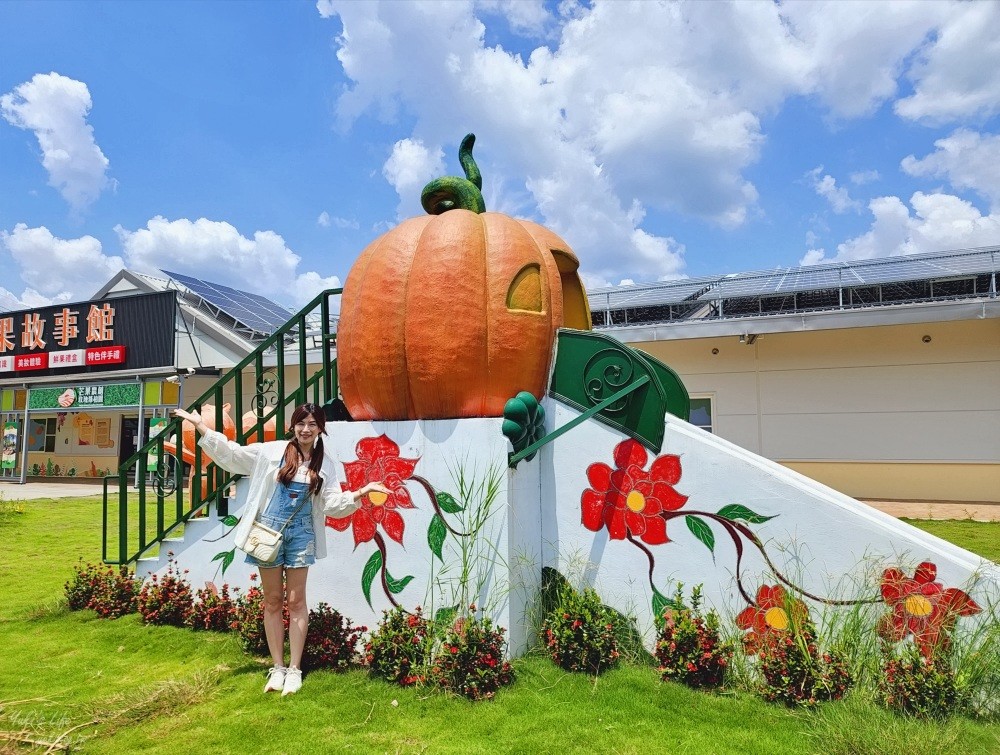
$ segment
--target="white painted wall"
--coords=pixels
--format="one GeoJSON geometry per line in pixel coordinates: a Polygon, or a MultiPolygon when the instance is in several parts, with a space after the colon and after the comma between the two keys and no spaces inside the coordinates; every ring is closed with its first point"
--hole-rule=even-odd
{"type": "MultiPolygon", "coordinates": [[[[420,458],[414,473],[424,477],[437,489],[459,497],[459,470],[470,480],[482,481],[491,468],[499,473],[499,494],[494,508],[469,551],[473,590],[458,598],[459,539],[448,535],[444,566],[431,555],[426,536],[434,512],[423,489],[412,481],[407,484],[416,508],[405,511],[404,547],[387,540],[389,570],[394,578],[415,577],[396,599],[410,610],[419,604],[432,611],[460,600],[473,600],[509,631],[511,650],[516,656],[532,643],[542,565],[554,567],[578,586],[593,585],[606,603],[633,617],[649,643],[654,635],[648,555],[628,541],[609,539],[607,531],[592,532],[581,524],[581,496],[588,485],[587,466],[600,461],[614,467],[613,452],[622,435],[591,420],[544,447],[532,462],[522,462],[514,473],[505,471],[508,445],[500,432],[501,419],[469,419],[425,422],[333,423],[327,426],[340,462],[355,460],[357,441],[384,433],[399,445],[402,458],[420,458]]],[[[716,512],[727,504],[741,504],[774,520],[748,526],[760,539],[776,567],[804,589],[817,595],[842,599],[878,596],[878,579],[886,566],[900,566],[910,574],[919,561],[933,561],[945,586],[965,586],[973,597],[1000,587],[998,567],[807,478],[675,418],[667,417],[663,454],[677,454],[681,458],[682,474],[674,488],[689,498],[682,510],[716,512]],[[984,581],[970,588],[967,583],[977,572],[984,581]]],[[[682,516],[668,522],[669,543],[647,547],[654,559],[653,583],[663,595],[672,595],[674,581],[703,585],[709,602],[731,616],[747,605],[736,587],[736,548],[719,524],[709,524],[716,536],[714,555],[691,534],[682,516]]],[[[354,548],[351,532],[326,532],[331,555],[310,571],[308,594],[311,605],[325,601],[359,624],[374,627],[389,602],[376,581],[370,608],[361,592],[361,572],[376,546],[369,541],[354,548]]],[[[206,539],[223,533],[218,523],[191,523],[186,542],[171,545],[196,586],[210,579],[221,583],[211,556],[230,547],[231,536],[213,544],[206,539]]],[[[750,595],[776,579],[755,547],[744,539],[743,585],[750,595]]],[[[546,398],[547,428],[550,432],[579,415],[575,410],[546,398]]],[[[250,571],[238,560],[225,576],[230,584],[247,585],[250,571]]],[[[142,565],[145,572],[164,568],[164,561],[142,565]]],[[[445,517],[457,527],[468,527],[458,516],[445,517]]]]}

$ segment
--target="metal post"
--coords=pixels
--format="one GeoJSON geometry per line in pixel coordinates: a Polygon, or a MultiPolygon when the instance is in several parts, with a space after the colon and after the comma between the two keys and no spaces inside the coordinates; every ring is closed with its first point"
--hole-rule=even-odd
{"type": "Polygon", "coordinates": [[[26,484],[26,478],[28,455],[28,426],[31,388],[26,387],[24,416],[22,426],[22,437],[21,470],[19,484],[26,484]]]}
{"type": "MultiPolygon", "coordinates": [[[[144,379],[140,377],[139,382],[138,428],[135,441],[137,450],[143,446],[145,441],[144,434],[145,427],[144,418],[144,379]]],[[[135,486],[139,488],[140,480],[140,475],[139,471],[140,465],[145,472],[145,461],[140,464],[137,464],[135,470],[135,486]]]]}

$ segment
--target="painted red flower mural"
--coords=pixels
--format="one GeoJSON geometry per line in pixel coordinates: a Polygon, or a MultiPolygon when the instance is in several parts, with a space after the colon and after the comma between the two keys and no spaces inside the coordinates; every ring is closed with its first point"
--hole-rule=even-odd
{"type": "Polygon", "coordinates": [[[758,590],[756,597],[756,604],[746,608],[736,617],[736,623],[739,628],[749,630],[744,637],[744,646],[748,654],[755,654],[766,639],[772,635],[785,632],[797,625],[801,625],[808,617],[808,609],[801,600],[789,596],[781,585],[762,585],[758,590]]]}
{"type": "Polygon", "coordinates": [[[881,591],[884,602],[892,609],[879,621],[878,632],[884,638],[897,643],[911,634],[921,654],[930,659],[935,649],[946,647],[949,641],[948,635],[960,616],[970,616],[979,613],[982,609],[963,591],[956,588],[943,589],[941,582],[936,581],[936,565],[930,562],[923,562],[918,565],[912,578],[907,576],[899,569],[894,567],[885,570],[881,582],[881,591]]]}
{"type": "Polygon", "coordinates": [[[637,441],[629,439],[617,444],[613,454],[615,469],[601,462],[591,463],[586,472],[591,487],[584,492],[582,498],[582,523],[589,529],[596,532],[606,526],[612,539],[624,539],[629,535],[638,537],[648,545],[667,543],[666,519],[660,513],[680,509],[689,498],[677,492],[673,486],[679,482],[681,475],[680,456],[666,455],[656,457],[648,471],[644,468],[648,460],[647,452],[637,441]]]}
{"type": "Polygon", "coordinates": [[[408,459],[400,457],[399,446],[384,434],[377,437],[363,438],[356,445],[357,461],[344,463],[348,490],[357,490],[370,482],[380,482],[392,491],[388,494],[374,492],[363,497],[360,507],[351,516],[340,518],[327,517],[326,524],[340,532],[352,528],[355,546],[374,539],[380,525],[388,537],[401,544],[405,527],[404,521],[398,510],[414,508],[410,495],[405,486],[405,481],[412,476],[419,459],[408,459]]]}

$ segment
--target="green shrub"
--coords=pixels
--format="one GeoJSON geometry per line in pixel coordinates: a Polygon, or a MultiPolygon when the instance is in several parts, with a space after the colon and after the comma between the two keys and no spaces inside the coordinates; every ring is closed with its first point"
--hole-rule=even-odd
{"type": "Polygon", "coordinates": [[[459,618],[445,636],[431,671],[432,678],[441,687],[472,700],[492,699],[498,690],[513,683],[514,673],[510,663],[505,659],[506,651],[505,629],[494,625],[489,618],[475,618],[475,605],[471,605],[469,618],[459,618]]]}
{"type": "Polygon", "coordinates": [[[596,592],[590,587],[581,592],[566,584],[559,587],[557,603],[546,617],[542,627],[543,639],[554,662],[562,668],[570,671],[597,674],[618,665],[619,657],[615,627],[618,618],[616,613],[602,604],[596,592]]]}
{"type": "Polygon", "coordinates": [[[909,645],[899,652],[886,648],[881,677],[878,681],[877,698],[882,705],[895,712],[924,719],[943,719],[955,712],[959,699],[955,673],[947,657],[947,653],[939,652],[928,658],[913,645],[909,645]]]}
{"type": "Polygon", "coordinates": [[[701,609],[701,586],[695,586],[692,591],[690,608],[684,602],[683,585],[679,583],[673,600],[676,607],[665,610],[663,616],[663,625],[659,632],[656,645],[656,657],[659,662],[659,670],[664,681],[677,681],[695,688],[716,688],[722,686],[727,668],[733,653],[733,646],[720,638],[719,619],[714,610],[703,615],[701,609]]]}
{"type": "Polygon", "coordinates": [[[390,611],[384,611],[382,619],[366,643],[364,649],[365,661],[372,676],[379,677],[403,686],[418,684],[426,681],[425,664],[428,658],[428,638],[432,636],[430,624],[423,616],[419,605],[412,614],[397,606],[390,611]]]}

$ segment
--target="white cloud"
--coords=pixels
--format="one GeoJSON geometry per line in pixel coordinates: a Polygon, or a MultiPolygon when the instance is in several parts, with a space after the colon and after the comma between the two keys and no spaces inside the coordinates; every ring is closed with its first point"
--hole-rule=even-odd
{"type": "Polygon", "coordinates": [[[0,231],[0,240],[20,269],[20,277],[29,287],[19,298],[25,302],[32,297],[43,297],[44,303],[33,299],[34,304],[87,299],[123,267],[122,257],[104,255],[101,241],[89,235],[74,239],[61,239],[56,237],[45,227],[30,228],[19,222],[11,232],[0,231]]]}
{"type": "Polygon", "coordinates": [[[970,2],[951,7],[932,44],[928,46],[910,72],[914,89],[913,94],[895,103],[895,111],[902,117],[934,124],[948,123],[963,118],[987,118],[1000,113],[1000,78],[996,74],[1000,67],[1000,2],[970,2]]]}
{"type": "Polygon", "coordinates": [[[960,129],[945,138],[935,141],[936,151],[921,160],[912,155],[904,158],[901,164],[903,171],[912,176],[928,176],[947,179],[952,186],[958,189],[972,189],[990,200],[994,208],[1000,207],[1000,134],[982,134],[966,129],[960,129]]]}
{"type": "Polygon", "coordinates": [[[337,216],[331,216],[328,212],[324,211],[317,217],[317,224],[323,227],[330,227],[331,225],[339,229],[352,230],[357,230],[361,227],[358,221],[344,218],[337,216]]]}
{"type": "Polygon", "coordinates": [[[432,151],[419,139],[403,139],[395,143],[389,157],[383,165],[383,175],[399,194],[401,202],[397,214],[401,218],[423,213],[419,200],[421,191],[428,181],[444,175],[443,151],[439,149],[432,151]]]}
{"type": "Polygon", "coordinates": [[[895,96],[898,89],[897,79],[903,71],[908,56],[916,49],[946,20],[967,12],[959,3],[898,0],[891,2],[848,3],[833,0],[825,2],[786,2],[781,4],[781,14],[789,26],[806,59],[802,92],[814,94],[829,107],[835,118],[852,118],[872,114],[881,104],[895,96]]]}
{"type": "Polygon", "coordinates": [[[862,205],[856,200],[851,199],[846,188],[837,186],[835,179],[828,174],[820,175],[823,171],[823,165],[805,173],[805,178],[817,194],[827,200],[835,213],[842,214],[850,210],[860,211],[862,205]]]}
{"type": "Polygon", "coordinates": [[[49,175],[49,184],[58,190],[74,211],[82,211],[96,200],[102,191],[110,185],[106,174],[109,162],[95,141],[92,127],[85,120],[93,104],[87,85],[54,72],[47,74],[36,74],[31,80],[18,86],[11,92],[0,97],[0,113],[12,125],[35,132],[42,154],[42,162],[49,175]]]}
{"type": "Polygon", "coordinates": [[[554,20],[547,10],[542,0],[476,0],[476,7],[484,11],[501,15],[506,19],[512,32],[524,36],[539,36],[543,35],[548,25],[554,20]]]}
{"type": "Polygon", "coordinates": [[[878,170],[872,170],[853,172],[849,177],[852,183],[859,186],[864,185],[878,181],[881,177],[878,170]]]}
{"type": "Polygon", "coordinates": [[[831,258],[824,257],[821,250],[810,251],[801,261],[801,265],[821,262],[861,260],[904,254],[993,245],[1000,243],[1000,212],[984,215],[970,203],[956,196],[938,193],[928,194],[917,192],[909,199],[913,212],[896,196],[879,197],[868,203],[874,219],[869,231],[838,246],[836,255],[831,258]]]}
{"type": "Polygon", "coordinates": [[[256,231],[252,238],[244,237],[232,224],[201,218],[193,222],[187,219],[169,221],[159,215],[148,221],[146,228],[130,231],[119,225],[115,228],[124,249],[128,268],[153,273],[165,269],[223,282],[233,287],[264,295],[281,303],[304,304],[322,290],[341,286],[338,276],[323,277],[314,272],[298,273],[300,257],[286,246],[283,238],[272,230],[256,231]]]}
{"type": "MultiPolygon", "coordinates": [[[[416,213],[419,184],[431,177],[424,170],[444,144],[448,167],[454,165],[454,150],[467,128],[477,131],[477,158],[486,182],[495,181],[518,200],[500,196],[489,208],[519,206],[567,238],[576,250],[588,275],[618,280],[624,275],[645,279],[676,275],[683,269],[682,246],[653,224],[660,218],[635,216],[632,206],[676,213],[733,228],[760,214],[757,189],[745,174],[758,160],[765,137],[761,126],[791,97],[808,97],[824,105],[831,120],[869,116],[898,95],[899,81],[918,50],[932,56],[941,39],[935,34],[970,15],[970,3],[909,1],[886,3],[799,2],[743,3],[562,2],[549,22],[555,30],[552,43],[523,56],[486,43],[485,27],[476,15],[495,3],[361,3],[324,0],[317,6],[324,17],[338,16],[344,29],[336,41],[336,55],[351,84],[337,102],[338,124],[346,130],[364,113],[386,122],[411,122],[411,135],[397,144],[383,174],[401,194],[400,215],[416,213]]],[[[816,176],[817,188],[839,213],[861,208],[834,179],[816,176]]],[[[876,172],[857,173],[857,184],[877,179],[876,172]]],[[[928,82],[929,68],[914,72],[928,82]]]]}

